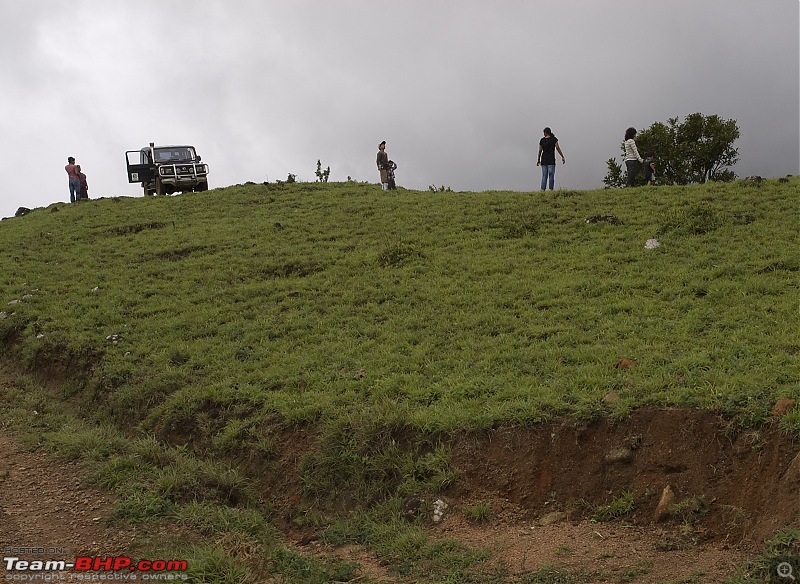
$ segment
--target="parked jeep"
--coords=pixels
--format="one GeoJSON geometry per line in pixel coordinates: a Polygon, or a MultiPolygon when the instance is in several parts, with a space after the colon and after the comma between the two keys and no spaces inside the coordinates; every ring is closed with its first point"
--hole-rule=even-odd
{"type": "Polygon", "coordinates": [[[201,162],[201,157],[197,155],[194,147],[186,145],[180,146],[156,146],[151,142],[149,147],[126,152],[126,162],[129,183],[141,183],[145,195],[159,195],[190,191],[204,191],[208,189],[208,166],[201,162]]]}

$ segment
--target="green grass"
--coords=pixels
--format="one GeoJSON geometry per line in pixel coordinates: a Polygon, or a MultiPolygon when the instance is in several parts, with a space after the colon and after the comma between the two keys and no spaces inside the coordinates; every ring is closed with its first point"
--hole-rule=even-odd
{"type": "MultiPolygon", "coordinates": [[[[623,416],[642,406],[711,408],[748,427],[764,423],[778,397],[799,398],[797,177],[789,181],[590,191],[450,193],[399,191],[388,196],[373,185],[351,183],[243,185],[175,197],[102,199],[79,205],[58,204],[0,224],[0,344],[6,369],[30,374],[25,390],[0,389],[6,407],[0,421],[40,433],[36,439],[65,457],[93,460],[93,479],[122,493],[117,516],[132,523],[179,517],[193,528],[209,530],[190,505],[215,505],[222,509],[258,509],[253,469],[269,474],[286,438],[298,429],[310,430],[320,446],[301,457],[298,466],[306,504],[297,517],[337,501],[345,510],[445,487],[455,479],[449,467],[449,437],[457,432],[517,424],[534,425],[557,416],[623,416]],[[621,224],[586,223],[586,217],[614,214],[621,224]],[[639,366],[623,371],[613,366],[621,357],[635,359],[639,366]],[[614,390],[621,401],[606,406],[601,398],[614,390]],[[651,237],[662,243],[656,250],[643,248],[651,237]]],[[[786,431],[800,436],[800,408],[780,421],[786,431]]],[[[236,517],[237,529],[252,539],[252,517],[236,517]]],[[[230,524],[232,511],[208,512],[214,523],[230,524]]],[[[212,549],[207,564],[229,570],[212,549]]],[[[256,536],[267,548],[275,544],[266,530],[256,536]]],[[[316,566],[333,574],[348,567],[316,566]]],[[[282,556],[283,565],[297,565],[291,554],[282,556]]]]}
{"type": "Polygon", "coordinates": [[[606,504],[597,506],[593,509],[592,520],[599,522],[605,522],[623,518],[631,514],[635,508],[635,499],[633,493],[629,492],[625,492],[606,504]]]}
{"type": "Polygon", "coordinates": [[[269,415],[294,423],[313,423],[388,402],[403,407],[408,426],[427,431],[485,428],[504,423],[534,423],[556,414],[597,415],[601,396],[614,388],[630,408],[645,405],[716,408],[759,421],[777,396],[797,396],[797,283],[795,183],[758,187],[731,185],[619,191],[560,191],[553,194],[492,193],[437,195],[402,191],[388,198],[369,186],[312,184],[234,187],[182,197],[93,201],[85,206],[60,206],[58,214],[42,210],[0,225],[0,243],[12,252],[0,260],[2,305],[31,293],[0,326],[19,340],[11,349],[27,365],[49,359],[78,375],[63,390],[93,404],[102,417],[129,425],[133,419],[162,436],[181,433],[229,444],[255,439],[251,428],[269,415]],[[585,224],[585,216],[613,212],[624,225],[585,224]],[[622,356],[638,359],[640,368],[622,374],[611,367],[622,356]],[[645,251],[644,241],[657,235],[662,246],[645,251]],[[742,213],[755,219],[746,225],[734,219],[742,213]],[[117,345],[105,339],[119,334],[117,345]]]}

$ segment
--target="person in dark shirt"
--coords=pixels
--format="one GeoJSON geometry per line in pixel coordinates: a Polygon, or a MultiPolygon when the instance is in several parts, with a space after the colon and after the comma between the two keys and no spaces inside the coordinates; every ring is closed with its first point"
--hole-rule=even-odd
{"type": "Polygon", "coordinates": [[[655,178],[655,174],[656,170],[654,160],[654,152],[648,152],[645,156],[645,161],[643,166],[645,179],[647,186],[653,186],[655,178]]]}
{"type": "Polygon", "coordinates": [[[537,166],[541,166],[542,170],[541,190],[545,190],[549,180],[549,186],[550,190],[554,190],[554,182],[556,163],[555,152],[558,151],[564,165],[565,163],[565,158],[561,150],[557,139],[548,126],[543,129],[544,137],[540,140],[537,161],[537,166]]]}
{"type": "Polygon", "coordinates": [[[77,169],[80,180],[80,193],[79,200],[88,200],[88,184],[86,175],[83,173],[80,165],[76,165],[76,169],[77,169]]]}

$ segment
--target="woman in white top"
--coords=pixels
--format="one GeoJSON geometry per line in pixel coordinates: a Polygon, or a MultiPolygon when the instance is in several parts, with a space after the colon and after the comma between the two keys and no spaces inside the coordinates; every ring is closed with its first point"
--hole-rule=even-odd
{"type": "Polygon", "coordinates": [[[625,157],[625,162],[627,170],[627,186],[635,186],[636,177],[642,166],[643,160],[639,153],[634,139],[637,133],[635,128],[631,127],[626,130],[624,143],[625,157]]]}

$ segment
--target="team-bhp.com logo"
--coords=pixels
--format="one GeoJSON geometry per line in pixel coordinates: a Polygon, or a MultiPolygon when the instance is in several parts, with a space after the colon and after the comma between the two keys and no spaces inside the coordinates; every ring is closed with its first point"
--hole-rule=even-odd
{"type": "Polygon", "coordinates": [[[24,560],[16,556],[4,556],[3,561],[6,572],[6,580],[33,580],[37,578],[19,578],[26,573],[32,575],[37,573],[75,571],[71,576],[79,576],[71,579],[97,579],[95,572],[123,572],[128,577],[115,579],[137,580],[135,572],[140,572],[139,578],[143,580],[164,580],[187,579],[188,562],[184,560],[141,560],[135,561],[131,558],[126,556],[111,556],[107,557],[93,556],[77,556],[74,561],[60,560],[24,560]],[[87,578],[79,578],[83,574],[87,578]]]}

